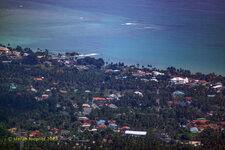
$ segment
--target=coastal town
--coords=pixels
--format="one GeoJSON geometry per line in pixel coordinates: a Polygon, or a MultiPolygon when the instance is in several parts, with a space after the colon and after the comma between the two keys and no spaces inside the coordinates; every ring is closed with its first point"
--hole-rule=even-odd
{"type": "Polygon", "coordinates": [[[158,69],[151,66],[132,65],[128,66],[123,63],[115,63],[105,62],[100,58],[96,59],[85,55],[79,55],[78,53],[50,54],[48,50],[38,50],[34,52],[28,48],[23,48],[19,46],[12,48],[10,46],[0,45],[1,99],[2,116],[7,116],[2,119],[3,124],[1,128],[6,130],[8,137],[13,137],[10,139],[27,139],[31,141],[35,138],[54,139],[48,142],[70,146],[74,148],[82,148],[87,149],[95,146],[103,148],[117,143],[116,138],[121,139],[131,138],[143,140],[148,137],[156,139],[156,143],[189,146],[192,148],[208,146],[207,137],[203,135],[206,132],[215,132],[224,136],[225,120],[225,77],[220,75],[211,74],[205,75],[201,73],[192,73],[188,70],[180,69],[169,67],[165,70],[158,69]]]}

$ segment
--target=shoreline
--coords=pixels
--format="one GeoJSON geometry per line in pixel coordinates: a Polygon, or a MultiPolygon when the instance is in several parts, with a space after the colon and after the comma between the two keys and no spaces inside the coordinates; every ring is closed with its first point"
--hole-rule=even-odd
{"type": "MultiPolygon", "coordinates": [[[[186,67],[181,67],[183,66],[178,67],[177,65],[167,65],[164,63],[160,63],[148,62],[145,60],[136,60],[131,58],[127,58],[123,59],[119,57],[112,56],[100,53],[94,52],[90,50],[79,49],[75,50],[65,49],[58,50],[48,49],[51,54],[56,55],[60,53],[62,54],[74,52],[83,53],[78,56],[74,56],[77,57],[92,57],[101,58],[106,62],[111,63],[117,63],[121,62],[125,64],[126,65],[135,65],[140,64],[138,65],[143,66],[152,65],[154,69],[155,68],[161,70],[165,70],[169,67],[174,67],[177,69],[182,69],[192,71],[190,72],[194,74],[199,73],[206,74],[210,74],[214,73],[216,75],[221,76],[225,76],[225,70],[224,72],[218,71],[220,72],[215,71],[205,70],[200,70],[196,68],[186,67]]],[[[31,50],[35,52],[39,51],[38,50],[38,48],[34,47],[31,46],[31,50]]],[[[16,47],[16,44],[9,45],[12,47],[16,47]]],[[[30,46],[23,46],[25,45],[21,46],[24,48],[25,48],[30,46]]],[[[47,48],[39,48],[43,50],[47,48]]],[[[4,44],[2,45],[6,45],[8,44],[4,44]]]]}
{"type": "Polygon", "coordinates": [[[127,58],[123,59],[118,57],[116,57],[112,55],[111,56],[109,55],[104,54],[82,49],[83,50],[72,50],[67,49],[63,50],[50,50],[50,52],[56,54],[61,53],[65,53],[69,52],[70,53],[74,51],[81,53],[82,52],[87,54],[85,54],[80,55],[83,57],[89,57],[91,56],[99,58],[103,58],[104,60],[105,61],[109,63],[117,63],[121,62],[125,64],[126,65],[135,65],[139,64],[140,66],[145,65],[143,66],[151,65],[156,68],[160,70],[165,70],[169,67],[175,67],[176,69],[180,69],[189,70],[193,73],[195,74],[198,73],[208,74],[213,73],[217,75],[225,76],[225,70],[224,72],[218,71],[220,72],[215,71],[205,70],[200,70],[196,67],[197,68],[189,67],[181,67],[183,66],[178,67],[177,65],[171,64],[167,65],[164,63],[148,62],[145,60],[135,60],[131,58],[127,58]],[[102,57],[99,57],[100,56],[102,57]]]}

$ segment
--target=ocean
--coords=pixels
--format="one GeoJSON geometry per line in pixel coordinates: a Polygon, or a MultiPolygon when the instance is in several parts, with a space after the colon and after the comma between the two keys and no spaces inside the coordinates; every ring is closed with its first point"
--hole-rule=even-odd
{"type": "Polygon", "coordinates": [[[35,50],[38,48],[47,49],[52,52],[59,53],[76,51],[82,54],[95,53],[101,54],[95,57],[102,57],[108,62],[124,62],[127,64],[136,64],[145,65],[150,64],[154,67],[162,69],[172,66],[179,68],[188,69],[194,72],[200,72],[207,73],[214,72],[225,76],[225,1],[221,0],[212,1],[208,0],[190,0],[186,1],[182,0],[123,0],[66,0],[68,1],[58,0],[0,0],[0,43],[5,44],[9,43],[13,46],[20,45],[24,47],[29,47],[35,50]]]}

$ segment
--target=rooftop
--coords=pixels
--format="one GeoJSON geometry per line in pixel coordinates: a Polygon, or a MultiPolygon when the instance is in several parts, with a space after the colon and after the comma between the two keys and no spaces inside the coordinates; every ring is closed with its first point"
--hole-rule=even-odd
{"type": "Polygon", "coordinates": [[[136,135],[146,135],[148,133],[145,131],[135,131],[131,130],[127,130],[126,129],[125,134],[136,135]]]}

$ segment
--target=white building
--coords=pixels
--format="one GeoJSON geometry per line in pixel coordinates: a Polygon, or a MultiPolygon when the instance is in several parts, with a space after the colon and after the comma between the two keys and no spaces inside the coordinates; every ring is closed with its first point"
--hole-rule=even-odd
{"type": "Polygon", "coordinates": [[[135,91],[134,94],[136,94],[142,97],[143,97],[143,93],[139,92],[140,91],[135,91]]]}
{"type": "Polygon", "coordinates": [[[37,93],[37,90],[35,88],[31,87],[31,91],[37,93]]]}
{"type": "Polygon", "coordinates": [[[216,89],[219,90],[217,89],[222,89],[223,86],[221,84],[217,84],[219,85],[216,85],[211,88],[216,89]]]}
{"type": "Polygon", "coordinates": [[[118,107],[114,104],[110,104],[107,106],[113,109],[117,109],[118,107]]]}
{"type": "Polygon", "coordinates": [[[189,79],[187,77],[177,76],[175,77],[173,77],[170,81],[175,84],[185,84],[189,82],[189,79]]]}
{"type": "Polygon", "coordinates": [[[152,72],[153,76],[164,75],[166,74],[156,71],[154,71],[152,72]]]}
{"type": "Polygon", "coordinates": [[[132,135],[141,136],[145,136],[147,133],[147,131],[135,131],[131,130],[127,130],[126,129],[125,134],[132,135]]]}
{"type": "Polygon", "coordinates": [[[82,107],[86,107],[90,108],[90,105],[88,104],[82,104],[82,107]]]}
{"type": "Polygon", "coordinates": [[[154,77],[151,77],[153,78],[149,80],[157,82],[159,81],[154,77]]]}

